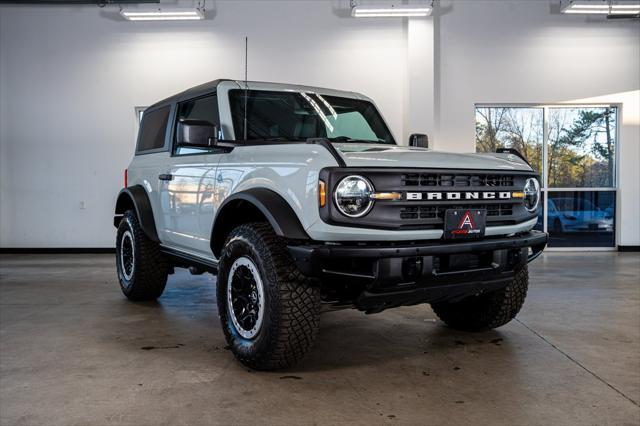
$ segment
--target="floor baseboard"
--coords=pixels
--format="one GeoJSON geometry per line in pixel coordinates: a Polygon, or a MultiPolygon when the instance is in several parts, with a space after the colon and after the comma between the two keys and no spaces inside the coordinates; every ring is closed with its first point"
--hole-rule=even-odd
{"type": "Polygon", "coordinates": [[[115,253],[115,247],[90,247],[86,248],[72,247],[46,248],[26,248],[22,247],[18,248],[0,247],[0,254],[104,254],[115,253]]]}

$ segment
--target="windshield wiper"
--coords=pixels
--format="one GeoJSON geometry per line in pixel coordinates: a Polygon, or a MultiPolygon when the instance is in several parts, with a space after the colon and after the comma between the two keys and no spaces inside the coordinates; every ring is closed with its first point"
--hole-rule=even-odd
{"type": "Polygon", "coordinates": [[[332,142],[350,142],[371,143],[383,143],[386,141],[378,139],[377,141],[371,140],[355,139],[345,136],[339,136],[337,137],[328,138],[326,139],[332,142]]]}
{"type": "MultiPolygon", "coordinates": [[[[325,139],[331,142],[346,142],[369,143],[385,143],[385,140],[379,139],[376,141],[373,140],[355,139],[345,136],[337,136],[339,137],[325,138],[319,138],[321,139],[325,139]]],[[[298,138],[291,136],[274,136],[270,137],[257,137],[250,140],[259,141],[283,141],[300,142],[306,139],[304,138],[298,138]]],[[[305,138],[308,139],[315,139],[313,138],[305,138]]]]}
{"type": "Polygon", "coordinates": [[[278,136],[274,137],[270,137],[258,138],[255,140],[274,141],[302,141],[302,139],[298,138],[291,137],[285,136],[278,136]]]}

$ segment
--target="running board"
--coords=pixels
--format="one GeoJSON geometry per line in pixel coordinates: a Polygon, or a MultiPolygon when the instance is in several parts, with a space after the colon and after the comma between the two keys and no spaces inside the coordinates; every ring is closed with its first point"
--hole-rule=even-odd
{"type": "Polygon", "coordinates": [[[171,260],[173,266],[185,268],[195,267],[216,275],[218,271],[218,262],[214,260],[204,258],[164,246],[160,247],[161,252],[171,260]]]}

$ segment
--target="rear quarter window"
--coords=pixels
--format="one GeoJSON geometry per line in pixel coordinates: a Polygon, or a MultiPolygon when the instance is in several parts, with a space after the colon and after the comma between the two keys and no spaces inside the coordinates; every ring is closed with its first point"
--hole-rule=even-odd
{"type": "Polygon", "coordinates": [[[140,135],[138,140],[137,153],[141,153],[161,149],[165,146],[165,137],[170,110],[170,106],[166,106],[150,111],[145,111],[143,115],[141,124],[140,135]]]}

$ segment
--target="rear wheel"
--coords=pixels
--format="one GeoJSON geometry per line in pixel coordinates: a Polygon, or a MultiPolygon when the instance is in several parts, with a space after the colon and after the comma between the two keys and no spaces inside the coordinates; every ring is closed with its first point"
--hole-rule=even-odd
{"type": "Polygon", "coordinates": [[[116,247],[116,262],[119,281],[122,292],[131,300],[138,301],[154,300],[161,296],[165,287],[169,270],[168,263],[160,251],[159,244],[147,238],[140,226],[136,213],[130,210],[125,212],[117,230],[116,247]]]}
{"type": "Polygon", "coordinates": [[[509,322],[517,315],[524,303],[528,287],[528,270],[526,264],[521,270],[517,271],[512,281],[504,288],[493,292],[469,297],[457,302],[448,302],[432,303],[432,308],[439,318],[452,328],[465,331],[483,331],[499,327],[509,322]]]}
{"type": "Polygon", "coordinates": [[[300,361],[313,344],[319,326],[320,302],[320,289],[297,270],[282,239],[276,236],[267,223],[252,223],[242,225],[234,229],[229,236],[223,249],[218,268],[217,297],[220,318],[227,342],[237,359],[252,369],[261,370],[272,370],[291,366],[300,361]]]}

